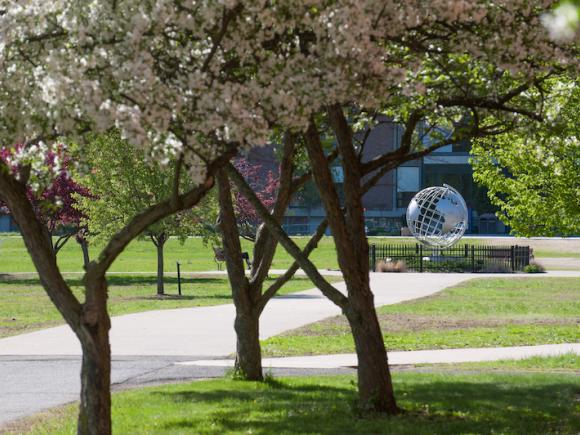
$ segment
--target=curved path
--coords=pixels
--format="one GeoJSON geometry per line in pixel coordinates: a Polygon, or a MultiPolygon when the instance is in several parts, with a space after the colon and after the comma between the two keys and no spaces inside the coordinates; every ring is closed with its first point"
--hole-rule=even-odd
{"type": "MultiPolygon", "coordinates": [[[[186,361],[224,357],[235,351],[235,337],[233,329],[234,307],[230,304],[221,306],[152,311],[121,316],[112,318],[111,340],[113,357],[113,383],[118,386],[139,385],[163,381],[215,376],[223,373],[223,369],[182,365],[186,361]]],[[[0,424],[19,417],[30,415],[47,408],[78,399],[79,389],[79,364],[80,346],[68,327],[62,326],[31,333],[0,339],[0,424]]],[[[339,309],[314,289],[275,298],[267,306],[262,316],[260,332],[262,339],[340,313],[339,309]]],[[[377,306],[391,304],[431,295],[451,286],[472,278],[495,277],[499,275],[469,274],[387,274],[371,273],[371,285],[377,306]]],[[[560,276],[580,277],[580,272],[551,272],[541,277],[560,276]]],[[[531,277],[514,274],[501,277],[531,277]]],[[[344,291],[344,283],[336,286],[344,291]]]]}
{"type": "MultiPolygon", "coordinates": [[[[235,310],[232,304],[214,306],[150,311],[113,317],[110,337],[113,356],[142,356],[146,355],[167,356],[227,356],[235,350],[235,334],[233,328],[235,310]]],[[[262,339],[341,313],[339,309],[316,289],[312,289],[275,298],[269,302],[263,313],[260,324],[260,334],[262,339]]],[[[464,274],[422,274],[418,273],[390,274],[372,273],[371,278],[371,287],[375,295],[376,306],[396,303],[433,294],[447,287],[480,275],[464,274]]],[[[68,326],[61,326],[11,337],[0,340],[0,355],[81,355],[80,345],[68,326]]],[[[337,283],[337,287],[344,292],[344,283],[337,283]]]]}

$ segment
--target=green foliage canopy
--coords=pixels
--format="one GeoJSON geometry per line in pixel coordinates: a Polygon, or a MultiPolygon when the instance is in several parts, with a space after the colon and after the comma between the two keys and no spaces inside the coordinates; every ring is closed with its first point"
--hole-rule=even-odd
{"type": "Polygon", "coordinates": [[[516,130],[497,137],[490,137],[476,141],[472,147],[474,174],[474,179],[488,188],[491,202],[499,207],[498,217],[512,228],[513,233],[524,236],[576,235],[580,233],[580,125],[577,120],[580,107],[580,90],[577,82],[553,83],[551,95],[547,102],[545,114],[548,122],[540,124],[526,123],[516,130]]]}
{"type": "MultiPolygon", "coordinates": [[[[144,151],[135,147],[122,139],[117,131],[93,137],[83,154],[83,163],[88,166],[82,177],[82,181],[97,199],[79,198],[80,208],[88,217],[87,223],[91,239],[96,242],[106,241],[127,224],[133,217],[152,205],[170,198],[173,191],[176,160],[171,158],[164,162],[147,158],[144,151]]],[[[144,235],[154,238],[176,236],[183,242],[188,236],[205,234],[207,224],[215,222],[217,214],[217,206],[213,195],[208,195],[204,201],[193,209],[169,217],[148,228],[144,235]]],[[[186,191],[194,186],[184,167],[180,177],[180,192],[186,191]]]]}

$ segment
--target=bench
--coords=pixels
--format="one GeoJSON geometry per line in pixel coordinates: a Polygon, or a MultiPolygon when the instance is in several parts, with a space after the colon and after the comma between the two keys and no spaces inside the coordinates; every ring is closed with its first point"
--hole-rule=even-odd
{"type": "MultiPolygon", "coordinates": [[[[222,270],[222,266],[225,261],[226,261],[225,254],[223,248],[214,246],[213,248],[214,252],[214,261],[216,262],[218,270],[222,270]]],[[[248,252],[242,252],[242,258],[246,263],[248,270],[250,270],[252,265],[248,252]]]]}

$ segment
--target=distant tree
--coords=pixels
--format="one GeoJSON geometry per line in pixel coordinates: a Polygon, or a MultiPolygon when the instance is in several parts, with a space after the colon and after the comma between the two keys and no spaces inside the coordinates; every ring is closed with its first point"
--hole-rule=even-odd
{"type": "MultiPolygon", "coordinates": [[[[235,161],[234,165],[238,171],[242,174],[266,208],[271,209],[274,205],[276,201],[276,194],[279,184],[279,175],[270,170],[266,171],[262,165],[252,162],[245,158],[240,158],[235,161]]],[[[238,190],[233,189],[234,201],[234,209],[239,230],[240,236],[253,242],[256,240],[256,235],[259,226],[262,222],[254,207],[251,204],[238,190]]]]}
{"type": "MultiPolygon", "coordinates": [[[[171,197],[175,177],[173,165],[164,165],[156,161],[148,161],[143,151],[122,140],[118,132],[114,132],[95,137],[86,148],[84,158],[89,170],[82,178],[84,184],[90,188],[96,198],[81,198],[78,205],[86,217],[84,221],[89,231],[90,238],[97,243],[109,239],[128,223],[139,211],[171,197]]],[[[164,295],[164,248],[167,241],[171,236],[177,237],[182,243],[202,227],[205,218],[204,207],[200,206],[193,211],[187,210],[168,217],[150,226],[142,233],[141,238],[149,238],[156,248],[157,254],[157,295],[164,295]]],[[[182,189],[190,189],[193,185],[190,177],[182,176],[179,180],[182,189]]]]}
{"type": "Polygon", "coordinates": [[[499,208],[498,217],[506,224],[510,226],[513,233],[523,236],[534,236],[575,235],[580,234],[580,125],[577,120],[580,107],[580,90],[577,83],[556,83],[551,97],[546,103],[546,116],[550,122],[540,124],[534,123],[527,123],[518,129],[493,139],[489,138],[475,141],[472,151],[473,156],[474,178],[477,182],[487,187],[490,201],[499,208]]]}
{"type": "MultiPolygon", "coordinates": [[[[72,159],[70,154],[64,144],[43,148],[43,162],[47,174],[51,174],[50,179],[46,179],[39,182],[37,177],[33,182],[26,173],[33,168],[24,167],[20,164],[18,155],[25,152],[23,145],[18,144],[10,147],[6,146],[0,148],[0,161],[8,165],[13,173],[20,178],[28,178],[26,189],[28,198],[40,223],[44,226],[49,236],[51,245],[55,255],[59,252],[71,237],[77,237],[85,230],[82,222],[86,217],[77,207],[79,198],[92,198],[90,191],[71,177],[72,159]],[[56,241],[53,236],[57,236],[56,241]]],[[[0,211],[10,215],[10,211],[0,200],[0,211]]]]}

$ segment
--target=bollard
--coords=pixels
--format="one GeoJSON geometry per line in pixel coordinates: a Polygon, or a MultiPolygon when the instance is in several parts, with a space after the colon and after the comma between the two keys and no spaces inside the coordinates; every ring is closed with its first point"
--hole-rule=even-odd
{"type": "Polygon", "coordinates": [[[177,268],[178,286],[178,293],[181,297],[182,294],[181,289],[181,283],[180,268],[180,264],[178,261],[176,262],[177,268]]]}

